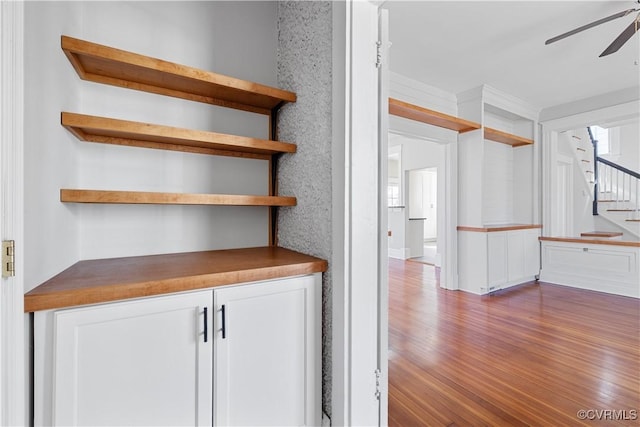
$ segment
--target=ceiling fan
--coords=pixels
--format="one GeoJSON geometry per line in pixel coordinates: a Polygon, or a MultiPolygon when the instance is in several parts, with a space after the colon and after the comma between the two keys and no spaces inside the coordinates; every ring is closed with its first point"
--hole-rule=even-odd
{"type": "MultiPolygon", "coordinates": [[[[640,10],[640,8],[632,8],[595,21],[572,30],[552,38],[546,40],[545,45],[547,45],[586,30],[616,19],[623,17],[640,10]]],[[[640,26],[640,14],[638,14],[628,27],[624,29],[620,35],[598,56],[601,57],[611,54],[619,50],[638,30],[640,26]]],[[[640,5],[640,0],[635,1],[640,5]]]]}

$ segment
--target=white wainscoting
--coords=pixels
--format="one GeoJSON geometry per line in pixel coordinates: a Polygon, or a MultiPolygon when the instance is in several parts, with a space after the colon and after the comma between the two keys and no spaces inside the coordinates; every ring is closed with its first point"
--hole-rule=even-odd
{"type": "Polygon", "coordinates": [[[615,244],[598,244],[574,242],[552,241],[543,240],[541,244],[542,250],[542,266],[540,280],[546,282],[573,287],[638,298],[640,297],[640,272],[639,268],[640,246],[623,246],[615,244]]]}

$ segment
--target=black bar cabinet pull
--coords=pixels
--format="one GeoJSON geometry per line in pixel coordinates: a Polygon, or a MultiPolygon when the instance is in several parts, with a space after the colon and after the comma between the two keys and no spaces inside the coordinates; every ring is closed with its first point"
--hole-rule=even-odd
{"type": "Polygon", "coordinates": [[[222,305],[221,308],[222,319],[221,326],[222,338],[225,339],[226,337],[225,314],[225,305],[222,305]]]}
{"type": "Polygon", "coordinates": [[[204,342],[206,343],[208,340],[208,308],[206,307],[204,307],[204,342]]]}

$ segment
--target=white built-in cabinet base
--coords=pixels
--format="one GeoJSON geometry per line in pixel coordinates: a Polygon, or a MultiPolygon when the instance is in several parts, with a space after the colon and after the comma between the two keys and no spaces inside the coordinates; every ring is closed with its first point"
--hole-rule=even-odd
{"type": "Polygon", "coordinates": [[[287,425],[308,426],[321,424],[321,333],[321,273],[309,275],[174,294],[74,308],[34,312],[34,421],[37,426],[62,426],[119,425],[136,426],[287,425]]]}
{"type": "Polygon", "coordinates": [[[477,294],[484,294],[534,280],[539,273],[540,267],[540,244],[538,240],[540,233],[540,228],[483,232],[458,230],[459,266],[459,289],[477,294]]]}
{"type": "Polygon", "coordinates": [[[600,243],[576,242],[566,242],[554,240],[542,240],[542,260],[541,281],[578,288],[631,297],[640,298],[640,247],[619,245],[614,241],[609,244],[605,241],[600,243]]]}

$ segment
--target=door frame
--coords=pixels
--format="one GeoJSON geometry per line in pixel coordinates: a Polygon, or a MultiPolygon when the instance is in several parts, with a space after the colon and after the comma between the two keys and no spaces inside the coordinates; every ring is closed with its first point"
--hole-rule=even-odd
{"type": "MultiPolygon", "coordinates": [[[[436,220],[435,225],[435,236],[437,240],[441,226],[440,219],[437,213],[438,207],[440,204],[440,199],[444,194],[438,190],[438,182],[437,177],[441,168],[437,166],[431,166],[429,167],[421,167],[414,169],[408,170],[409,173],[417,173],[421,174],[422,178],[421,196],[420,200],[422,201],[421,211],[426,219],[425,222],[425,230],[428,221],[435,216],[436,220]],[[433,195],[435,195],[436,203],[435,214],[430,216],[427,211],[427,209],[435,209],[432,207],[430,208],[426,207],[424,196],[426,192],[424,183],[425,185],[424,177],[430,175],[435,176],[436,186],[435,193],[429,189],[429,194],[432,196],[431,201],[433,201],[433,195]]],[[[426,230],[421,237],[426,238],[426,230]]],[[[410,186],[413,180],[409,179],[409,184],[410,186]]],[[[411,210],[409,206],[409,214],[411,217],[411,210]]],[[[433,182],[431,181],[431,187],[433,187],[433,182]]]]}
{"type": "Polygon", "coordinates": [[[559,236],[573,236],[575,219],[573,207],[574,201],[574,185],[573,174],[574,162],[572,157],[557,152],[555,158],[556,158],[555,165],[552,176],[553,199],[559,202],[564,197],[565,209],[554,203],[552,207],[553,213],[553,221],[549,227],[552,234],[559,236]],[[561,170],[564,175],[563,181],[565,182],[564,192],[561,198],[559,185],[561,181],[561,170]],[[559,214],[564,211],[566,217],[561,219],[559,214]]]}
{"type": "Polygon", "coordinates": [[[2,96],[0,103],[0,172],[2,179],[0,191],[0,239],[5,240],[14,240],[16,245],[15,254],[15,276],[0,279],[0,375],[3,379],[0,388],[0,425],[25,425],[26,413],[25,397],[27,376],[25,369],[24,287],[23,238],[23,197],[24,95],[24,3],[20,1],[0,1],[0,89],[2,96]]]}
{"type": "Polygon", "coordinates": [[[387,329],[386,300],[380,296],[387,290],[386,264],[380,264],[380,253],[387,248],[381,232],[386,237],[386,223],[381,223],[381,150],[387,151],[380,145],[380,129],[385,125],[380,116],[380,69],[376,66],[380,2],[371,1],[347,0],[333,3],[333,143],[332,160],[333,170],[332,227],[333,231],[332,264],[331,425],[386,425],[386,368],[387,348],[385,338],[387,329]],[[376,395],[376,390],[380,390],[380,401],[376,395]]]}
{"type": "MultiPolygon", "coordinates": [[[[362,225],[355,209],[364,209],[364,203],[350,200],[351,192],[363,178],[353,171],[349,162],[356,144],[365,139],[354,134],[355,125],[362,129],[367,125],[354,115],[354,106],[375,119],[374,133],[379,132],[378,105],[367,105],[355,96],[354,86],[362,83],[356,67],[375,66],[375,61],[361,56],[355,59],[354,52],[361,49],[374,56],[376,51],[375,40],[372,46],[353,24],[366,20],[377,29],[379,1],[362,2],[347,0],[333,4],[334,106],[334,132],[336,144],[334,163],[334,254],[332,258],[334,271],[332,329],[332,424],[337,425],[362,424],[363,420],[375,419],[378,424],[386,424],[386,364],[381,366],[383,404],[379,405],[374,395],[376,379],[375,371],[357,356],[365,351],[358,346],[363,333],[376,338],[373,359],[377,366],[378,359],[386,360],[386,350],[379,341],[379,334],[386,332],[386,315],[380,312],[386,302],[378,300],[379,293],[387,291],[379,260],[381,240],[377,234],[382,231],[378,210],[374,210],[373,219],[367,226],[373,229],[375,242],[371,255],[367,257],[367,265],[372,266],[374,285],[357,277],[353,261],[361,256],[354,244],[363,245],[362,230],[353,229],[362,225]],[[357,294],[361,291],[373,295],[374,309],[367,313],[358,312],[364,304],[357,294]],[[376,404],[359,403],[359,399],[376,404]],[[375,405],[375,414],[368,413],[375,405]]],[[[0,161],[2,177],[2,192],[0,196],[1,236],[16,241],[16,277],[1,280],[0,321],[0,372],[4,380],[0,389],[0,425],[24,425],[28,415],[25,361],[25,319],[23,311],[24,283],[24,227],[23,218],[24,186],[23,182],[24,154],[24,1],[0,1],[0,41],[1,53],[0,88],[2,92],[0,161]]],[[[378,178],[380,157],[377,151],[369,164],[360,164],[360,170],[376,173],[376,190],[370,196],[378,206],[381,188],[378,178]]]]}
{"type": "Polygon", "coordinates": [[[390,84],[389,59],[389,49],[391,45],[389,38],[389,11],[381,8],[382,3],[378,3],[378,41],[379,45],[378,56],[378,151],[378,199],[379,214],[378,233],[378,358],[377,382],[379,405],[378,426],[388,426],[388,324],[389,291],[388,268],[388,199],[387,194],[389,145],[388,141],[389,129],[389,120],[388,103],[390,84]]]}
{"type": "Polygon", "coordinates": [[[542,152],[542,221],[543,225],[542,236],[548,237],[552,236],[552,230],[550,226],[553,222],[554,209],[552,197],[555,183],[554,174],[557,161],[557,145],[559,133],[581,127],[631,118],[637,118],[640,114],[640,104],[637,100],[594,109],[586,112],[577,113],[554,119],[550,119],[540,123],[541,128],[542,152]]]}
{"type": "Polygon", "coordinates": [[[458,258],[457,253],[458,183],[457,169],[458,155],[457,138],[453,140],[438,139],[421,133],[404,121],[393,121],[389,126],[388,132],[408,138],[425,141],[425,143],[441,144],[444,148],[444,161],[442,169],[438,171],[438,180],[444,180],[444,193],[442,198],[445,214],[443,218],[439,218],[439,228],[443,233],[438,233],[439,245],[443,242],[441,254],[441,267],[440,286],[445,289],[454,290],[459,289],[457,268],[458,258]]]}

